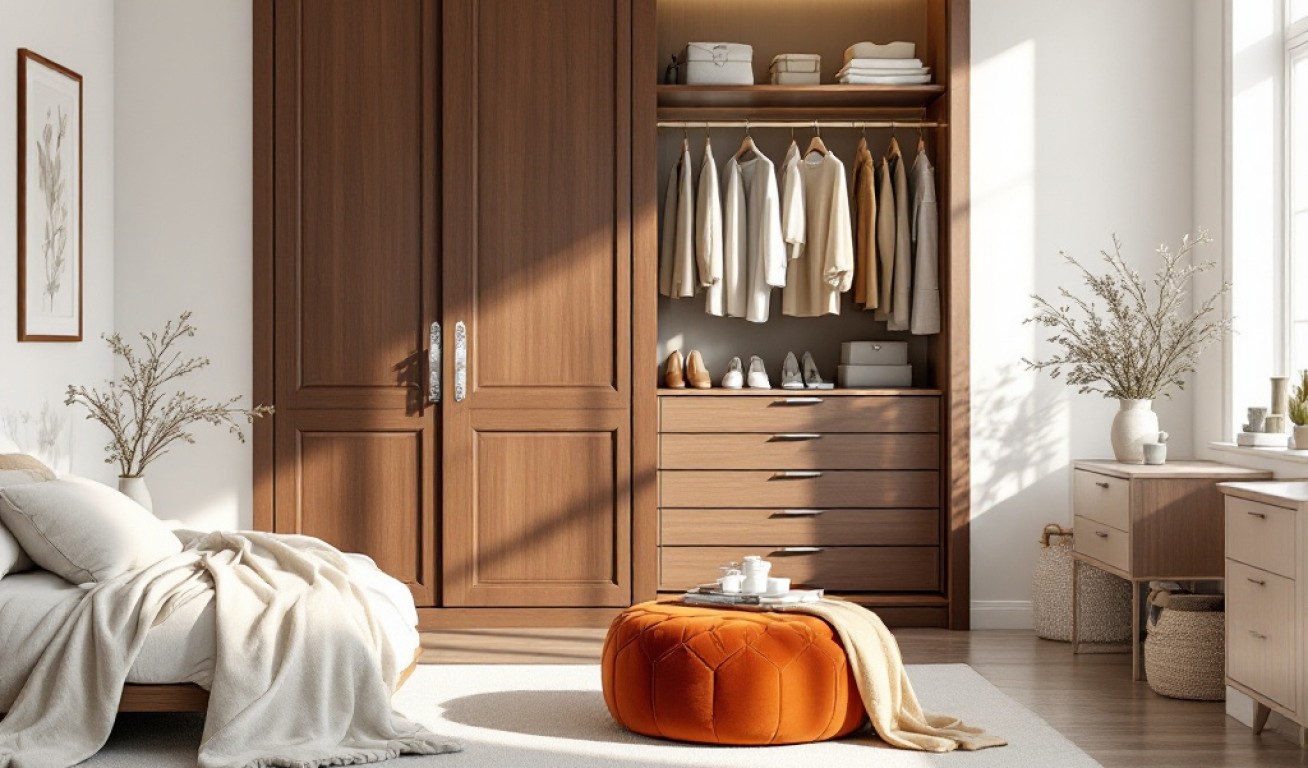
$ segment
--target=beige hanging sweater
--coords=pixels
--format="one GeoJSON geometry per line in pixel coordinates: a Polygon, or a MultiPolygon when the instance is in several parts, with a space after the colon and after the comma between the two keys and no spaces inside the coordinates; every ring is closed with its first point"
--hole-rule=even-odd
{"type": "Polygon", "coordinates": [[[802,159],[799,166],[803,183],[806,226],[806,240],[801,256],[788,262],[783,297],[783,315],[810,317],[840,313],[840,294],[850,290],[853,282],[854,262],[853,240],[847,182],[843,163],[831,152],[824,155],[815,154],[802,159]]]}
{"type": "Polygon", "coordinates": [[[677,298],[694,297],[699,287],[696,273],[694,215],[695,199],[692,178],[693,170],[688,146],[683,145],[681,158],[670,174],[665,199],[662,245],[660,257],[659,290],[662,295],[677,298]]]}
{"type": "Polygon", "coordinates": [[[879,284],[876,257],[876,217],[877,213],[875,183],[875,170],[874,161],[865,139],[860,139],[857,151],[853,181],[854,233],[854,299],[856,304],[870,310],[879,306],[879,284]]]}

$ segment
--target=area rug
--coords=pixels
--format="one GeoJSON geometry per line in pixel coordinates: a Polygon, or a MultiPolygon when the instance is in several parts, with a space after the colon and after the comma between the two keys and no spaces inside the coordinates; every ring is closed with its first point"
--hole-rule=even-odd
{"type": "MultiPolygon", "coordinates": [[[[396,709],[441,735],[460,740],[465,751],[445,756],[402,758],[387,764],[407,768],[462,768],[467,766],[507,768],[606,768],[614,766],[668,767],[697,766],[765,768],[793,768],[797,766],[874,766],[884,768],[1012,768],[1016,766],[1057,766],[1061,768],[1092,768],[1100,765],[1033,713],[1012,700],[965,664],[909,666],[909,675],[925,707],[962,717],[1010,740],[1009,746],[976,752],[935,755],[894,750],[867,734],[821,744],[758,748],[684,745],[637,736],[619,727],[610,719],[601,696],[599,666],[420,666],[395,699],[396,709]]],[[[83,765],[99,768],[180,768],[193,766],[203,724],[200,715],[121,715],[106,749],[83,765]]]]}

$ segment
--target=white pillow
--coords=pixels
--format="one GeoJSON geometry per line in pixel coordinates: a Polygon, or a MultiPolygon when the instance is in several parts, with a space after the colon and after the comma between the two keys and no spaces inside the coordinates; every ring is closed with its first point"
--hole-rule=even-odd
{"type": "Polygon", "coordinates": [[[180,541],[152,514],[125,496],[103,485],[55,480],[0,489],[0,519],[35,563],[74,584],[105,581],[126,572],[144,568],[181,551],[180,541]]]}
{"type": "Polygon", "coordinates": [[[9,573],[15,573],[33,568],[33,563],[20,546],[18,542],[2,523],[0,526],[0,579],[9,573]]]}

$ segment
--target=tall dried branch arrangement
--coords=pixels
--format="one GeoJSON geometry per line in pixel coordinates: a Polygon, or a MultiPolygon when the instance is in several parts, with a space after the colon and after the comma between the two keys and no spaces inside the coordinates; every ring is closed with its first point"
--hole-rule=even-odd
{"type": "Polygon", "coordinates": [[[273,407],[260,405],[249,409],[235,407],[239,397],[220,402],[212,402],[182,390],[168,391],[170,384],[211,364],[207,357],[184,357],[177,345],[182,339],[196,335],[189,310],[176,321],[167,322],[161,332],[140,333],[145,353],[139,353],[118,334],[102,335],[114,353],[126,362],[127,372],[117,379],[107,381],[105,390],[69,385],[66,394],[65,405],[82,404],[88,411],[87,419],[97,421],[109,430],[112,439],[106,446],[106,463],[117,462],[123,477],[139,477],[148,465],[181,442],[193,444],[195,440],[189,428],[197,422],[226,427],[242,442],[246,440],[241,425],[273,412],[273,407]]]}
{"type": "Polygon", "coordinates": [[[1085,300],[1060,287],[1058,304],[1033,295],[1035,315],[1026,321],[1054,331],[1047,340],[1060,348],[1056,354],[1040,361],[1023,360],[1029,369],[1048,371],[1055,380],[1066,373],[1066,382],[1082,393],[1098,393],[1110,398],[1151,399],[1168,393],[1169,388],[1184,389],[1185,376],[1194,371],[1199,354],[1230,332],[1232,319],[1224,317],[1219,304],[1230,289],[1229,282],[1203,301],[1187,309],[1186,304],[1194,276],[1215,268],[1215,262],[1194,263],[1190,257],[1195,247],[1212,242],[1206,230],[1200,229],[1196,238],[1185,235],[1177,252],[1165,244],[1156,249],[1161,263],[1150,283],[1123,261],[1120,240],[1114,235],[1112,252],[1100,251],[1108,270],[1098,275],[1064,252],[1059,255],[1080,271],[1093,299],[1085,300]]]}

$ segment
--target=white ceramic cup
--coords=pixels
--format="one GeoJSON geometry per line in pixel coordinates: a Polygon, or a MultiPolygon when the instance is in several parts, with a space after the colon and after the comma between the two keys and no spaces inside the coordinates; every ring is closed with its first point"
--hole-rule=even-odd
{"type": "Polygon", "coordinates": [[[1166,443],[1146,443],[1142,445],[1145,465],[1163,465],[1166,461],[1167,447],[1166,443]]]}

